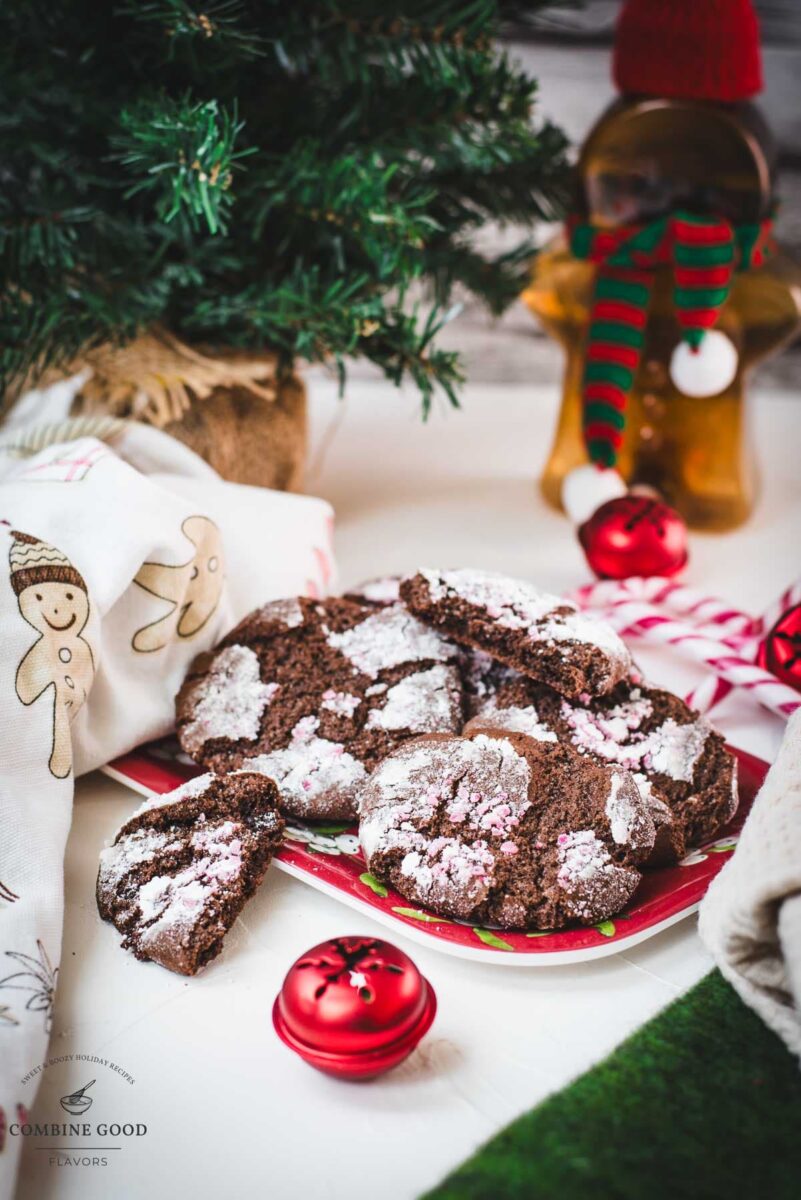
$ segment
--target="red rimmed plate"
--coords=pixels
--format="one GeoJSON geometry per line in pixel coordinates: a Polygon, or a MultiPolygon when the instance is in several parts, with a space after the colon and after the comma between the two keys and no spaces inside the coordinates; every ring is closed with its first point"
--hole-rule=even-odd
{"type": "MultiPolygon", "coordinates": [[[[343,823],[315,824],[296,821],[288,823],[284,846],[273,860],[278,868],[433,949],[471,959],[520,966],[551,966],[578,962],[619,952],[659,933],[696,910],[709,885],[732,852],[745,819],[769,766],[763,761],[732,747],[739,763],[740,806],[735,817],[714,841],[690,852],[679,865],[648,871],[626,911],[596,926],[533,934],[479,928],[447,921],[410,903],[367,873],[354,826],[343,823]]],[[[200,772],[198,768],[182,760],[175,743],[169,738],[117,759],[104,768],[106,774],[146,796],[166,793],[200,772]]]]}

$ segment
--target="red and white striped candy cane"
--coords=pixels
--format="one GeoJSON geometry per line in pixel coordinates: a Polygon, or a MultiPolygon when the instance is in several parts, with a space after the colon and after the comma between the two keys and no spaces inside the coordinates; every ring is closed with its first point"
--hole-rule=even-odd
{"type": "Polygon", "coordinates": [[[715,675],[705,676],[698,685],[686,694],[684,698],[689,707],[700,713],[707,713],[724,699],[734,688],[732,684],[715,675]]]}
{"type": "Polygon", "coordinates": [[[646,640],[673,646],[682,654],[706,665],[721,679],[752,694],[757,701],[770,710],[785,718],[801,706],[801,696],[764,669],[734,653],[727,644],[699,633],[685,622],[671,620],[652,607],[631,602],[608,611],[607,619],[622,634],[638,634],[646,640]]]}
{"type": "Polygon", "coordinates": [[[757,623],[753,617],[728,603],[665,577],[632,577],[623,581],[604,581],[579,589],[578,595],[580,604],[594,606],[625,603],[626,599],[641,599],[691,620],[696,627],[707,629],[715,636],[736,646],[755,636],[757,623]]]}
{"type": "MultiPolygon", "coordinates": [[[[697,626],[690,621],[673,619],[654,603],[632,598],[631,594],[637,587],[615,591],[607,586],[592,585],[581,590],[580,603],[600,607],[609,623],[623,636],[639,636],[646,640],[673,646],[682,654],[704,664],[718,677],[718,687],[702,686],[690,697],[707,711],[721,700],[733,686],[747,691],[763,706],[785,718],[801,706],[801,697],[770,673],[732,649],[731,644],[719,637],[710,636],[707,625],[697,626]]],[[[723,610],[718,602],[712,601],[705,607],[697,602],[699,596],[686,595],[680,600],[691,606],[693,612],[708,617],[711,611],[728,619],[736,610],[723,610]]],[[[656,596],[660,594],[654,584],[646,589],[656,596]]],[[[747,618],[753,628],[752,618],[747,618]]]]}

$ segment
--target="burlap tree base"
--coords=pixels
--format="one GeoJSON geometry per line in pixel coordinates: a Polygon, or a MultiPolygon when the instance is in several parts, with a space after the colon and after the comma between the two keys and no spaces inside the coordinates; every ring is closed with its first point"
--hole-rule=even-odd
{"type": "Polygon", "coordinates": [[[278,375],[274,355],[190,347],[163,330],[142,335],[123,347],[105,345],[87,353],[75,367],[90,367],[92,374],[75,397],[72,414],[105,413],[149,422],[187,445],[208,462],[223,478],[241,483],[291,491],[302,490],[307,438],[306,399],[304,384],[294,375],[278,375]]]}
{"type": "Polygon", "coordinates": [[[306,443],[306,394],[304,385],[296,376],[290,376],[277,386],[275,398],[269,402],[241,388],[217,388],[203,403],[191,406],[181,418],[164,426],[165,431],[186,444],[208,462],[224,478],[235,482],[294,492],[303,490],[306,443]]]}

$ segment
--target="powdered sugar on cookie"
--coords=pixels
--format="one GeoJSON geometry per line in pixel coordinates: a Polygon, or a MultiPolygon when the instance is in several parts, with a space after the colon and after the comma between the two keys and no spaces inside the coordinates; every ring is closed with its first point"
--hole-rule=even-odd
{"type": "Polygon", "coordinates": [[[558,885],[566,894],[568,906],[575,916],[585,919],[594,918],[598,895],[609,891],[610,884],[620,886],[624,902],[633,891],[638,878],[634,873],[618,867],[612,861],[608,851],[602,842],[592,830],[580,830],[561,834],[557,840],[559,865],[557,880],[558,885]]]}
{"type": "MultiPolygon", "coordinates": [[[[523,581],[480,570],[445,570],[423,569],[401,580],[400,595],[410,611],[458,643],[481,650],[520,673],[555,688],[565,696],[577,697],[583,693],[602,695],[610,691],[631,669],[631,660],[626,647],[611,627],[578,612],[574,605],[523,581]]],[[[467,688],[479,694],[482,687],[494,685],[491,679],[485,684],[480,676],[474,689],[468,677],[467,688]]]]}
{"type": "Polygon", "coordinates": [[[199,754],[206,742],[216,739],[255,740],[259,733],[262,715],[278,690],[277,683],[261,683],[259,661],[253,650],[246,646],[232,645],[220,651],[216,656],[207,675],[199,682],[193,693],[192,718],[183,726],[181,737],[183,748],[193,755],[199,754]]]}
{"type": "Polygon", "coordinates": [[[406,663],[425,660],[445,662],[455,657],[455,648],[438,634],[421,623],[401,605],[392,605],[374,612],[363,621],[342,633],[328,631],[327,638],[329,645],[337,649],[361,672],[371,678],[376,678],[381,671],[406,663]]]}
{"type": "Polygon", "coordinates": [[[258,611],[259,617],[264,621],[274,621],[283,625],[287,628],[294,628],[300,626],[305,620],[303,610],[297,598],[292,597],[273,600],[262,606],[258,611]]]}
{"type": "Polygon", "coordinates": [[[491,882],[491,875],[495,860],[495,856],[485,841],[479,839],[469,844],[454,838],[439,837],[427,842],[419,835],[414,835],[410,840],[421,848],[407,852],[401,864],[401,874],[410,879],[421,897],[436,900],[436,892],[444,893],[456,888],[474,901],[484,892],[491,882]]]}
{"type": "Polygon", "coordinates": [[[345,750],[343,745],[318,737],[319,718],[306,716],[294,727],[291,742],[287,747],[251,758],[247,763],[248,769],[271,777],[278,784],[283,800],[292,800],[292,811],[302,813],[306,809],[313,808],[314,802],[322,795],[333,790],[342,797],[353,797],[367,774],[364,765],[345,750]]]}
{"type": "Polygon", "coordinates": [[[623,668],[618,677],[630,666],[630,657],[624,645],[610,626],[579,613],[573,604],[539,589],[528,582],[485,571],[465,569],[440,571],[425,569],[420,572],[428,584],[432,601],[444,600],[451,593],[476,608],[483,609],[492,620],[504,627],[524,632],[531,641],[582,642],[595,646],[623,668]]]}
{"type": "Polygon", "coordinates": [[[523,733],[539,741],[557,742],[557,735],[542,722],[534,706],[499,706],[494,699],[480,708],[476,717],[471,724],[471,729],[480,723],[488,727],[523,733]]]}
{"type": "Polygon", "coordinates": [[[421,902],[454,907],[479,904],[493,884],[496,861],[518,854],[516,836],[522,817],[531,805],[527,797],[530,773],[526,760],[504,739],[477,738],[472,741],[457,738],[439,742],[416,742],[402,748],[378,767],[371,778],[371,793],[379,801],[363,816],[359,834],[368,860],[374,853],[401,852],[400,872],[414,897],[421,902]],[[447,832],[431,837],[420,831],[437,814],[444,815],[447,832]]]}
{"type": "Polygon", "coordinates": [[[361,698],[351,694],[329,689],[323,693],[321,708],[334,714],[351,720],[361,703],[361,698]]]}
{"type": "Polygon", "coordinates": [[[167,793],[151,796],[146,799],[131,816],[136,817],[147,811],[151,811],[187,799],[202,795],[215,777],[212,773],[204,773],[191,778],[175,789],[167,793]]]}
{"type": "Polygon", "coordinates": [[[438,664],[426,670],[409,675],[386,690],[386,701],[383,708],[371,710],[366,727],[393,731],[407,730],[411,733],[425,733],[458,728],[462,717],[461,692],[455,667],[438,664]]]}
{"type": "Polygon", "coordinates": [[[304,618],[295,628],[276,621],[276,611],[291,619],[292,604],[279,602],[249,614],[225,640],[215,654],[199,656],[176,699],[178,737],[196,761],[219,772],[247,765],[281,779],[284,809],[304,818],[339,819],[355,817],[354,787],[383,757],[409,736],[434,730],[458,731],[463,723],[463,687],[456,663],[457,648],[411,615],[402,604],[373,608],[344,597],[314,601],[302,598],[294,603],[304,618]],[[237,729],[241,736],[220,739],[237,729]]]}
{"type": "MultiPolygon", "coordinates": [[[[642,803],[637,803],[630,786],[631,778],[622,772],[615,771],[612,775],[609,794],[605,808],[613,840],[619,845],[630,845],[635,835],[643,827],[643,810],[642,803]]],[[[636,799],[643,800],[642,794],[638,790],[636,799]]]]}
{"type": "Polygon", "coordinates": [[[415,903],[422,903],[447,916],[470,921],[504,923],[511,928],[554,928],[575,917],[585,921],[600,920],[621,908],[641,878],[632,864],[649,852],[655,835],[653,823],[632,779],[626,773],[583,760],[562,745],[541,744],[521,735],[477,732],[470,737],[429,735],[399,748],[379,765],[361,792],[360,838],[370,870],[415,903]]]}
{"type": "Polygon", "coordinates": [[[510,627],[529,630],[563,603],[556,597],[541,591],[532,585],[499,574],[473,569],[438,570],[427,568],[419,571],[428,584],[431,601],[439,602],[452,593],[474,606],[485,610],[490,618],[510,627]]]}
{"type": "Polygon", "coordinates": [[[645,733],[641,731],[641,725],[653,712],[652,703],[634,688],[631,701],[622,703],[607,711],[573,706],[567,701],[562,702],[561,713],[572,731],[571,740],[577,748],[636,772],[645,769],[680,781],[691,782],[695,765],[702,753],[709,733],[708,725],[700,720],[681,725],[671,718],[655,729],[645,733]]]}
{"type": "Polygon", "coordinates": [[[180,930],[191,930],[205,915],[204,910],[213,896],[235,880],[242,868],[242,853],[241,826],[230,820],[201,826],[193,835],[190,844],[196,856],[188,866],[174,875],[155,876],[140,888],[137,899],[139,921],[147,926],[140,934],[140,946],[147,951],[163,935],[175,936],[180,930]]]}
{"type": "Polygon", "coordinates": [[[653,772],[665,775],[672,779],[687,782],[692,781],[694,768],[703,751],[709,732],[709,727],[703,720],[681,725],[670,718],[649,736],[649,754],[645,765],[653,772]]]}
{"type": "Polygon", "coordinates": [[[136,830],[114,845],[104,848],[100,855],[100,871],[99,876],[102,886],[116,892],[124,878],[138,865],[152,861],[156,857],[180,848],[180,844],[169,831],[161,831],[146,829],[136,830]]]}
{"type": "Polygon", "coordinates": [[[280,845],[284,824],[277,810],[278,793],[274,783],[252,772],[237,771],[225,776],[201,776],[139,811],[122,826],[112,846],[102,853],[97,884],[98,911],[123,934],[123,946],[142,959],[151,959],[180,974],[193,975],[220,951],[225,934],[262,878],[275,848],[280,845]]]}

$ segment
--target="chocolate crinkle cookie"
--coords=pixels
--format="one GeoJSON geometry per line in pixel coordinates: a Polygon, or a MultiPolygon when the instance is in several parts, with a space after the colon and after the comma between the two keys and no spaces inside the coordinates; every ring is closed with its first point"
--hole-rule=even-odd
{"type": "Polygon", "coordinates": [[[390,575],[373,578],[353,587],[344,593],[345,598],[373,607],[383,607],[400,602],[399,588],[402,576],[398,575],[390,575]]]}
{"type": "Polygon", "coordinates": [[[176,700],[178,737],[183,750],[195,761],[218,772],[241,767],[265,773],[278,783],[283,810],[301,818],[355,818],[357,793],[375,765],[407,738],[433,731],[459,731],[463,722],[463,693],[455,646],[398,604],[374,608],[341,598],[318,601],[300,598],[268,604],[250,615],[212,651],[196,658],[176,700]]]}
{"type": "Polygon", "coordinates": [[[464,732],[472,733],[489,728],[520,732],[541,741],[559,741],[600,763],[615,764],[631,771],[658,830],[649,865],[660,865],[681,859],[687,847],[712,839],[735,813],[738,804],[736,759],[725,747],[724,739],[678,697],[669,692],[630,680],[619,683],[608,696],[592,699],[587,695],[576,701],[567,700],[551,689],[513,672],[501,677],[485,673],[483,691],[470,693],[472,716],[464,732]]]}
{"type": "Polygon", "coordinates": [[[120,829],[112,845],[101,853],[96,900],[101,917],[113,923],[124,936],[122,945],[140,959],[150,960],[182,975],[193,975],[219,954],[226,934],[261,881],[273,854],[281,843],[284,822],[277,809],[278,792],[272,780],[258,774],[241,772],[224,777],[207,774],[193,779],[172,792],[145,803],[120,829]]]}
{"type": "Polygon", "coordinates": [[[526,582],[483,571],[466,569],[448,570],[421,570],[401,582],[400,595],[411,611],[459,643],[477,649],[574,699],[584,693],[597,696],[608,692],[631,672],[631,658],[624,644],[608,625],[578,612],[575,606],[526,582]]]}
{"type": "Polygon", "coordinates": [[[360,838],[370,871],[410,900],[451,918],[512,929],[556,929],[572,922],[591,925],[623,909],[642,878],[637,865],[649,856],[656,835],[650,813],[629,773],[619,767],[601,765],[556,742],[538,742],[524,735],[498,733],[471,736],[428,735],[404,744],[379,765],[362,792],[360,838]]]}

